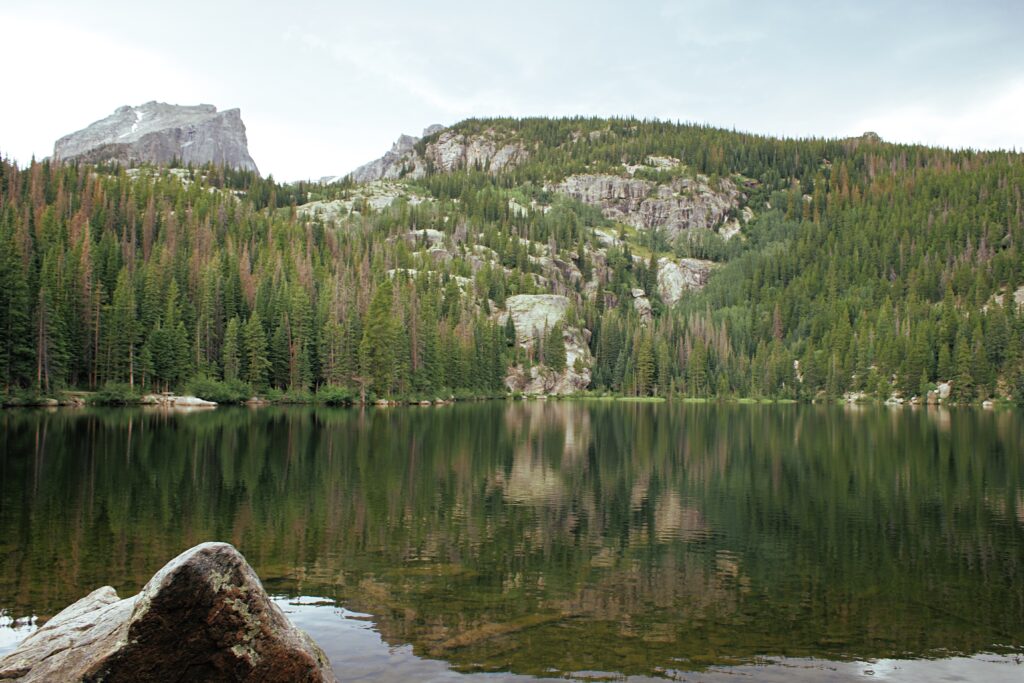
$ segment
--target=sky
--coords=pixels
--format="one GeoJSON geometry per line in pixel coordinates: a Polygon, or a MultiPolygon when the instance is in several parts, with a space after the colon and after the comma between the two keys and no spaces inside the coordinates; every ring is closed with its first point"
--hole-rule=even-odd
{"type": "Polygon", "coordinates": [[[218,0],[161,2],[0,0],[0,44],[4,45],[3,96],[0,100],[0,154],[22,164],[51,154],[54,140],[108,115],[121,105],[158,101],[242,109],[251,154],[264,174],[289,181],[343,174],[385,152],[400,133],[417,134],[434,122],[449,125],[468,117],[614,115],[700,123],[788,137],[841,137],[875,130],[886,140],[983,149],[1024,149],[1024,2],[1016,0],[962,2],[873,0],[817,2],[710,0],[607,2],[603,0],[368,2],[290,0],[281,2],[218,0]]]}

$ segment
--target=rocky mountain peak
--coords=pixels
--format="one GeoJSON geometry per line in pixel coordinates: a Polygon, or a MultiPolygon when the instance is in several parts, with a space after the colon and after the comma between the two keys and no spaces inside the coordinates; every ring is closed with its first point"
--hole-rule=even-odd
{"type": "MultiPolygon", "coordinates": [[[[412,160],[415,146],[421,139],[445,130],[445,126],[438,124],[432,124],[424,129],[420,137],[404,134],[400,135],[389,151],[380,158],[362,165],[348,174],[356,182],[364,183],[380,180],[394,180],[400,178],[408,162],[412,160]]],[[[328,183],[340,181],[347,176],[323,177],[320,182],[328,183]]]]}
{"type": "Polygon", "coordinates": [[[157,164],[167,164],[175,160],[185,164],[201,165],[210,162],[243,170],[259,171],[248,151],[245,125],[237,108],[219,112],[213,104],[186,106],[151,101],[137,106],[121,106],[110,115],[58,140],[54,147],[54,158],[63,161],[95,163],[114,161],[126,164],[145,162],[157,164]]]}

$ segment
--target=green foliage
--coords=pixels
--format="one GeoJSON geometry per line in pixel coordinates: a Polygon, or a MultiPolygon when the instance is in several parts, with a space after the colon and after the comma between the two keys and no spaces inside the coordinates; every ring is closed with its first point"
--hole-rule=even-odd
{"type": "Polygon", "coordinates": [[[251,387],[237,379],[223,381],[204,375],[198,375],[190,380],[187,386],[187,393],[194,396],[221,404],[243,403],[253,395],[251,387]]]}
{"type": "Polygon", "coordinates": [[[320,388],[316,394],[316,399],[319,403],[332,406],[351,405],[357,402],[359,398],[358,394],[346,387],[329,385],[320,388]]]}
{"type": "Polygon", "coordinates": [[[103,405],[108,406],[138,404],[141,397],[127,383],[113,382],[107,382],[97,391],[91,396],[89,402],[95,405],[103,405]]]}
{"type": "Polygon", "coordinates": [[[1014,391],[1024,349],[1024,325],[1011,296],[1024,280],[1021,154],[946,150],[857,140],[781,140],[706,127],[654,121],[576,118],[468,120],[454,127],[459,134],[486,134],[531,150],[527,159],[498,173],[484,168],[455,169],[401,182],[404,191],[430,199],[374,209],[359,185],[290,184],[213,166],[186,170],[185,178],[151,167],[132,177],[118,170],[33,163],[27,170],[0,161],[0,391],[9,394],[126,382],[141,391],[179,388],[195,375],[303,396],[319,387],[337,387],[358,395],[429,397],[445,390],[481,395],[503,392],[504,369],[513,361],[564,368],[564,347],[551,331],[529,358],[514,343],[514,323],[496,324],[510,295],[558,292],[571,300],[566,326],[588,330],[595,391],[699,397],[729,395],[807,399],[853,391],[914,395],[935,382],[953,379],[956,401],[970,401],[1014,391]],[[683,164],[667,169],[639,168],[638,177],[657,182],[705,174],[711,187],[732,183],[756,217],[744,222],[742,236],[726,240],[712,230],[689,230],[670,240],[663,228],[641,229],[611,222],[599,209],[543,189],[574,173],[623,173],[623,164],[644,164],[651,155],[679,158],[683,164]],[[659,256],[709,259],[719,264],[703,292],[687,292],[671,310],[658,297],[659,256]],[[357,209],[329,221],[289,209],[310,199],[355,200],[357,209]],[[644,288],[655,313],[643,331],[629,291],[644,288]],[[622,245],[602,248],[593,231],[598,228],[621,235],[622,245]]]}

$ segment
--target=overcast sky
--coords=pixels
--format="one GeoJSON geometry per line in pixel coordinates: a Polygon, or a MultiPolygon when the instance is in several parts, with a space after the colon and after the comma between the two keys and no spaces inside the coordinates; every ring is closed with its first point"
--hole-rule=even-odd
{"type": "Polygon", "coordinates": [[[0,0],[0,43],[3,49],[3,100],[0,104],[0,153],[21,163],[51,154],[54,140],[113,112],[118,106],[156,100],[179,104],[211,103],[222,109],[241,107],[251,153],[263,173],[287,180],[342,174],[382,154],[401,132],[417,134],[431,123],[452,124],[471,115],[622,115],[696,122],[785,136],[847,136],[873,129],[885,139],[959,147],[1024,149],[1024,3],[1020,0],[933,2],[732,0],[487,2],[285,1],[68,2],[0,0]]]}

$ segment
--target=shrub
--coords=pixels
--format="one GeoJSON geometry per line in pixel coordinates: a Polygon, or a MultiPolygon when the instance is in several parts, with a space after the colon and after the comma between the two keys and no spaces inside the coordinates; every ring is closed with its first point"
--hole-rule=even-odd
{"type": "Polygon", "coordinates": [[[140,396],[126,383],[107,382],[91,397],[90,402],[96,405],[124,405],[135,404],[139,402],[140,396]]]}
{"type": "Polygon", "coordinates": [[[358,401],[358,395],[353,391],[345,387],[330,385],[320,387],[316,395],[318,402],[327,405],[334,406],[343,405],[351,405],[358,401]]]}
{"type": "Polygon", "coordinates": [[[197,397],[220,404],[243,403],[253,394],[249,385],[239,380],[221,381],[205,375],[199,375],[192,379],[187,388],[188,393],[197,397]]]}

